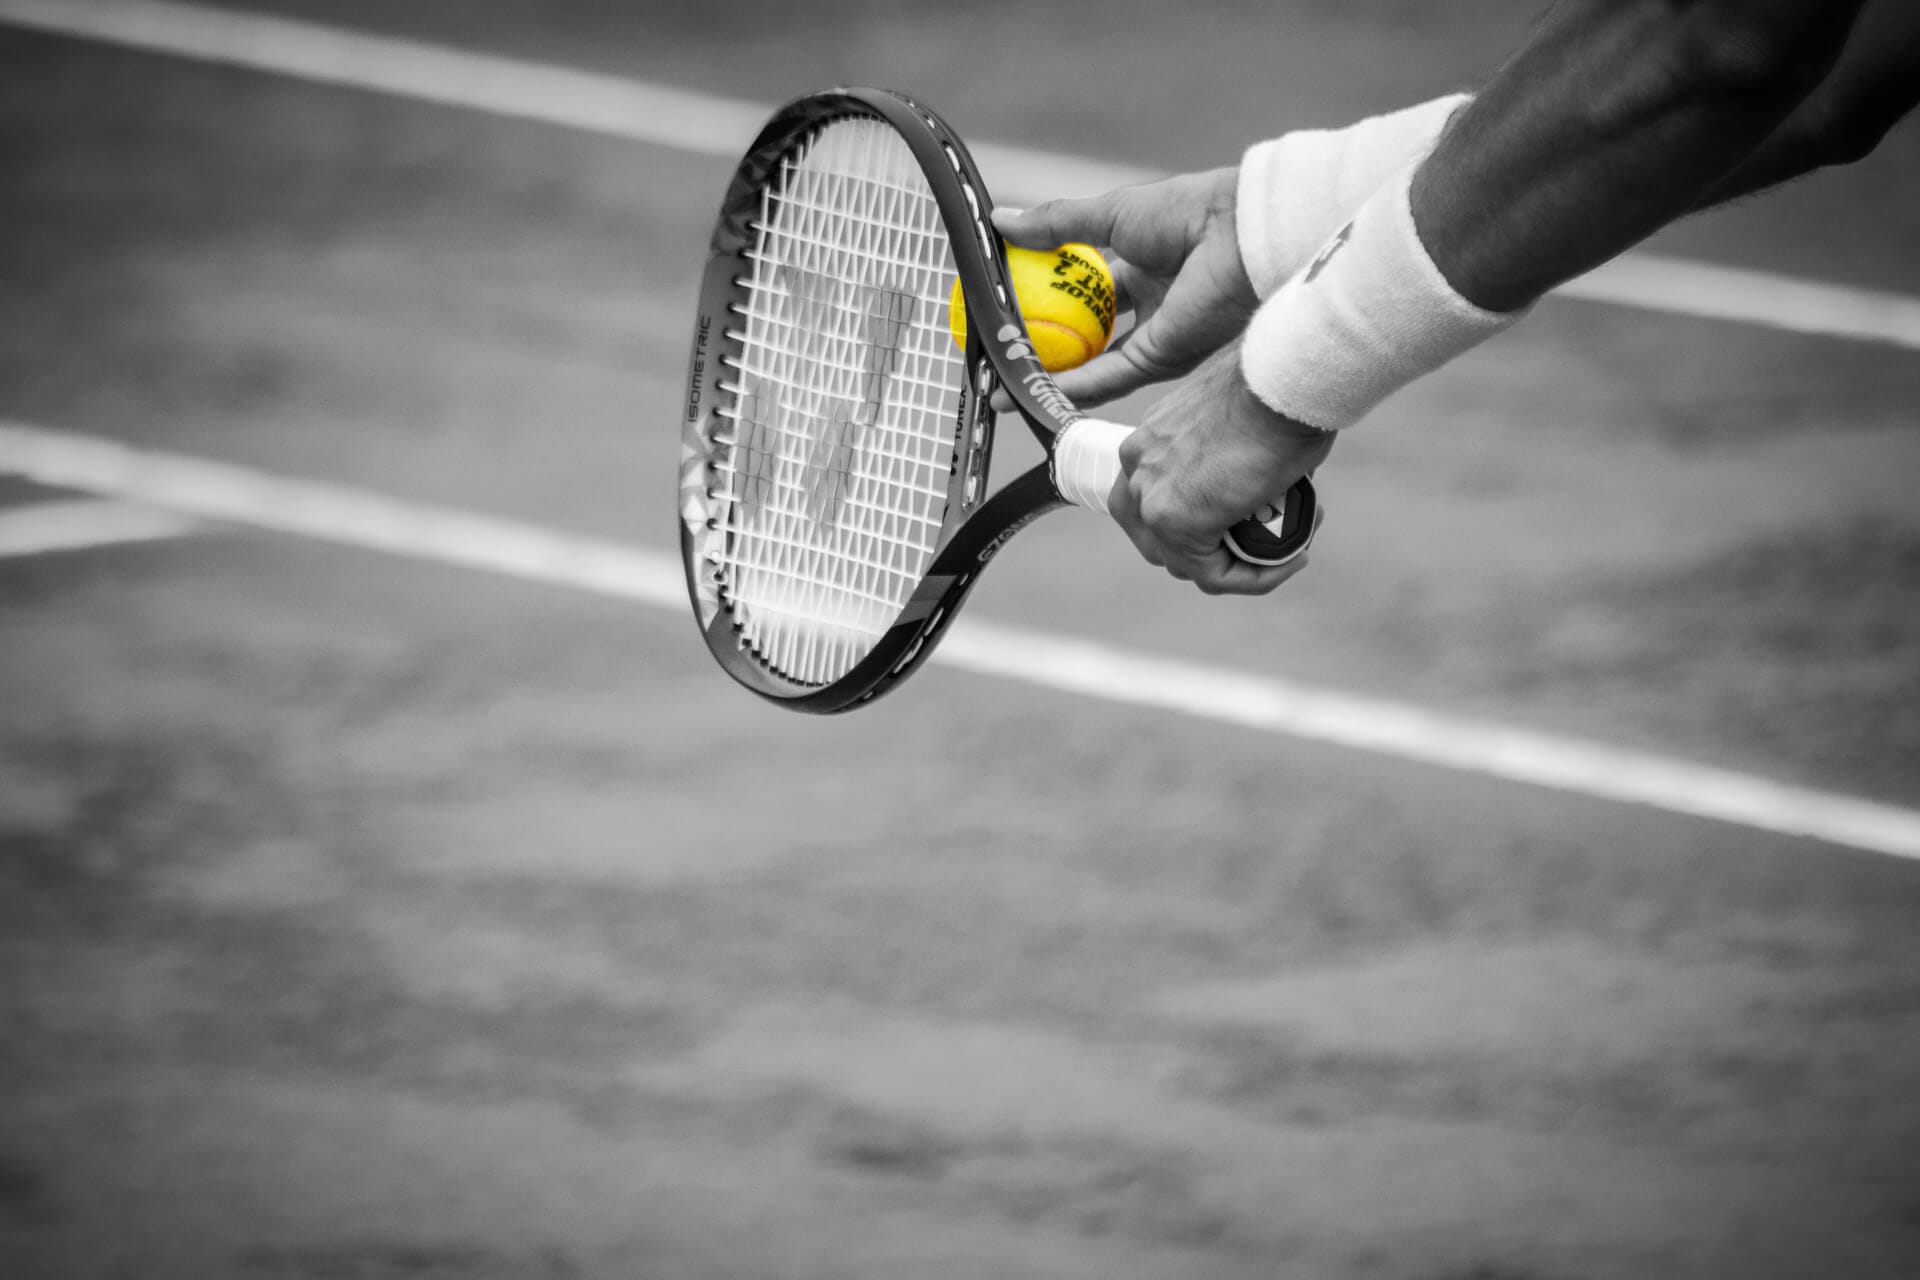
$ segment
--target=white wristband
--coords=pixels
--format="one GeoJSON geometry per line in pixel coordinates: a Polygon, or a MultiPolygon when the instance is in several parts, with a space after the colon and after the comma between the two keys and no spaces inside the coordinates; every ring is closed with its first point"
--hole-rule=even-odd
{"type": "Polygon", "coordinates": [[[1338,227],[1346,223],[1365,200],[1400,169],[1429,155],[1452,115],[1472,98],[1457,94],[1361,121],[1340,130],[1299,130],[1250,147],[1241,161],[1236,200],[1237,236],[1244,266],[1259,298],[1266,299],[1293,275],[1338,227]]]}
{"type": "Polygon", "coordinates": [[[1247,330],[1239,359],[1248,387],[1268,406],[1297,421],[1329,432],[1351,425],[1395,391],[1517,322],[1526,312],[1493,313],[1474,305],[1454,290],[1428,254],[1416,230],[1410,203],[1411,167],[1366,200],[1351,223],[1328,240],[1314,260],[1262,305],[1247,330]]]}

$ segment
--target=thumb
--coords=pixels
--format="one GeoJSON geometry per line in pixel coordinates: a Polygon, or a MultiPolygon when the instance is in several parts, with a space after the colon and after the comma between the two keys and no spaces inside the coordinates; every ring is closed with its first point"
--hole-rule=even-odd
{"type": "Polygon", "coordinates": [[[1111,348],[1082,365],[1054,376],[1061,391],[1081,407],[1099,405],[1126,396],[1149,386],[1179,378],[1190,372],[1215,344],[1191,350],[1192,335],[1183,343],[1163,309],[1111,348]]]}
{"type": "Polygon", "coordinates": [[[1056,386],[1079,408],[1090,408],[1108,403],[1166,379],[1166,375],[1144,368],[1128,355],[1126,345],[1105,352],[1082,365],[1055,375],[1056,386]]]}
{"type": "Polygon", "coordinates": [[[1026,209],[998,207],[991,214],[995,227],[1008,241],[1026,248],[1047,249],[1069,242],[1109,245],[1118,213],[1118,192],[1099,196],[1049,201],[1026,209]]]}
{"type": "MultiPolygon", "coordinates": [[[[1102,405],[1140,390],[1170,376],[1142,368],[1136,360],[1128,356],[1124,345],[1105,352],[1082,365],[1053,374],[1056,386],[1077,408],[1086,409],[1102,405]]],[[[997,412],[1011,412],[1014,407],[1012,397],[1003,386],[995,387],[990,405],[997,412]]]]}

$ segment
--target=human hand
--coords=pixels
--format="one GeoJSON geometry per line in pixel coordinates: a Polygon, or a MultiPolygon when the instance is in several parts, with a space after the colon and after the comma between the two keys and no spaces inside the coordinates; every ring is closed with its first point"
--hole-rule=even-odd
{"type": "Polygon", "coordinates": [[[1308,475],[1330,454],[1334,436],[1276,413],[1248,389],[1240,367],[1238,340],[1210,357],[1146,414],[1141,424],[1121,445],[1123,476],[1109,496],[1109,510],[1146,559],[1209,594],[1266,594],[1305,567],[1305,553],[1283,566],[1256,566],[1237,559],[1223,545],[1225,532],[1252,512],[1278,500],[1296,481],[1308,475]]]}
{"type": "Polygon", "coordinates": [[[1107,252],[1121,297],[1133,312],[1136,327],[1119,342],[1084,365],[1054,376],[1062,392],[1080,406],[1097,405],[1187,373],[1242,331],[1260,303],[1240,259],[1235,218],[1238,168],[1229,167],[1116,190],[1090,198],[1054,200],[1025,210],[995,209],[994,226],[1010,243],[1045,250],[1067,242],[1091,243],[1107,252]]]}

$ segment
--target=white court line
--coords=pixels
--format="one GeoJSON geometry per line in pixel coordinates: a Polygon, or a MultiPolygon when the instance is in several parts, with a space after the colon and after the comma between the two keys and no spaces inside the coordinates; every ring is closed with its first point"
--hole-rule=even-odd
{"type": "MultiPolygon", "coordinates": [[[[1261,675],[1124,651],[1105,644],[964,618],[957,622],[933,660],[972,671],[1124,704],[1152,707],[1241,727],[1904,858],[1920,860],[1920,812],[1677,760],[1489,723],[1444,716],[1404,704],[1311,688],[1261,675]]],[[[228,464],[132,448],[97,438],[0,421],[0,470],[50,485],[163,507],[194,518],[234,523],[585,590],[675,610],[690,608],[678,558],[616,543],[455,510],[418,505],[346,487],[284,478],[228,464]]]]}
{"type": "MultiPolygon", "coordinates": [[[[700,154],[734,158],[742,152],[772,109],[764,104],[278,17],[150,0],[0,0],[0,21],[146,50],[583,130],[700,154]]],[[[1635,252],[1560,287],[1557,295],[1635,308],[1920,349],[1920,298],[1635,252]]],[[[1158,172],[996,144],[980,144],[975,155],[996,193],[1020,204],[1063,195],[1088,194],[1161,176],[1158,172]]]]}
{"type": "Polygon", "coordinates": [[[96,499],[44,501],[0,510],[0,559],[28,556],[174,538],[196,530],[196,522],[173,511],[124,502],[96,499]]]}

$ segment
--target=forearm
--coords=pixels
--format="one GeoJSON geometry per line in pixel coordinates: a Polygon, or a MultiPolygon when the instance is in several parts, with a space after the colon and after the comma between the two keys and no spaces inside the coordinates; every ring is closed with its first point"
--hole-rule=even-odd
{"type": "Polygon", "coordinates": [[[1456,119],[1413,181],[1414,222],[1435,264],[1462,297],[1493,312],[1516,311],[1560,283],[1602,263],[1698,205],[1762,147],[1833,67],[1861,4],[1858,0],[1808,4],[1784,0],[1573,0],[1549,12],[1531,39],[1456,119]]]}
{"type": "Polygon", "coordinates": [[[1703,209],[1767,189],[1825,167],[1848,164],[1864,158],[1875,149],[1888,131],[1920,103],[1920,5],[1908,0],[1869,0],[1862,10],[1844,49],[1829,75],[1751,155],[1707,190],[1696,207],[1703,209]]]}

